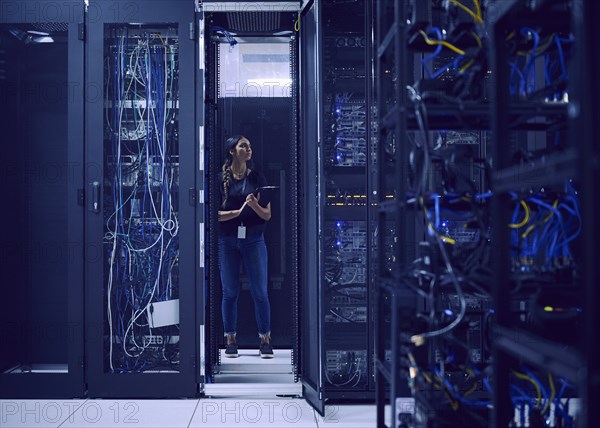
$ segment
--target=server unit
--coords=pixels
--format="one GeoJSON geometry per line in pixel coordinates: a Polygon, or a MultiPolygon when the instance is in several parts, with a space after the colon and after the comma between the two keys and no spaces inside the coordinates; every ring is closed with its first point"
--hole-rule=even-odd
{"type": "Polygon", "coordinates": [[[14,398],[82,397],[84,393],[83,364],[84,349],[83,332],[84,255],[82,190],[83,186],[83,66],[84,44],[79,31],[83,18],[83,7],[69,8],[65,5],[54,4],[49,8],[45,1],[8,1],[2,3],[0,10],[0,86],[3,158],[2,175],[4,231],[2,235],[1,252],[3,309],[0,313],[0,396],[14,398]]]}
{"type": "Polygon", "coordinates": [[[370,65],[368,35],[370,27],[366,12],[368,1],[344,2],[343,13],[341,8],[342,2],[323,2],[322,17],[323,41],[322,47],[323,69],[323,91],[321,100],[323,107],[323,138],[322,179],[324,183],[324,207],[321,237],[324,263],[324,283],[325,351],[326,365],[325,372],[326,398],[367,397],[372,385],[372,335],[369,264],[371,230],[368,215],[367,166],[370,160],[369,143],[372,111],[369,97],[371,90],[367,72],[370,65]]]}

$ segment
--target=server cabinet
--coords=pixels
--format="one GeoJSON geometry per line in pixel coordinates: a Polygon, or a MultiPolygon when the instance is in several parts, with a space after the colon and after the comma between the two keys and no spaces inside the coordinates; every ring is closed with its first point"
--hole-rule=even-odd
{"type": "Polygon", "coordinates": [[[83,208],[79,203],[78,190],[83,185],[83,65],[84,43],[78,36],[84,8],[73,4],[36,1],[3,1],[0,5],[0,114],[2,126],[2,181],[4,230],[2,234],[1,284],[3,307],[0,313],[0,397],[21,398],[70,398],[83,396],[83,208]]]}
{"type": "Polygon", "coordinates": [[[196,284],[195,247],[195,175],[194,24],[194,1],[178,0],[169,3],[104,1],[90,3],[88,13],[87,43],[86,178],[86,240],[87,244],[86,299],[86,373],[90,397],[189,397],[196,395],[195,352],[196,299],[202,288],[196,284]]]}
{"type": "Polygon", "coordinates": [[[325,362],[324,345],[324,323],[323,308],[324,296],[323,279],[321,274],[323,265],[321,240],[317,239],[320,232],[323,219],[323,208],[319,199],[323,185],[319,162],[322,157],[321,141],[323,137],[322,122],[322,109],[320,97],[322,90],[322,65],[321,52],[322,38],[320,1],[316,0],[301,12],[300,44],[300,150],[299,154],[301,177],[299,185],[300,191],[300,216],[299,220],[300,254],[301,267],[300,274],[300,367],[304,398],[323,416],[325,410],[324,367],[325,362]]]}
{"type": "MultiPolygon", "coordinates": [[[[231,135],[243,135],[251,141],[253,152],[250,168],[255,168],[264,175],[268,184],[278,187],[271,201],[272,216],[266,225],[265,238],[268,255],[267,283],[270,305],[272,342],[276,352],[286,349],[291,350],[291,361],[297,378],[298,342],[298,201],[297,63],[297,39],[293,30],[297,16],[291,3],[287,9],[281,5],[255,4],[256,10],[248,11],[236,6],[216,5],[211,2],[202,4],[205,46],[206,88],[205,98],[206,194],[207,201],[205,254],[207,270],[207,295],[206,318],[207,343],[206,364],[209,382],[220,382],[218,376],[222,373],[221,355],[224,347],[221,306],[222,294],[217,250],[219,223],[216,215],[221,201],[219,174],[222,170],[225,154],[224,143],[231,135]]],[[[256,329],[255,312],[247,276],[242,268],[240,280],[236,342],[242,349],[258,348],[259,342],[256,329]]],[[[260,373],[268,373],[271,368],[266,366],[260,373]]]]}
{"type": "Polygon", "coordinates": [[[365,399],[373,396],[373,325],[371,321],[371,283],[369,274],[372,234],[369,212],[367,181],[367,167],[371,162],[370,143],[372,116],[370,66],[371,58],[369,1],[334,1],[322,3],[322,25],[323,91],[321,95],[323,126],[321,169],[324,184],[321,203],[324,208],[321,232],[323,263],[322,280],[324,285],[325,351],[326,363],[325,371],[326,398],[352,398],[365,399]]]}
{"type": "Polygon", "coordinates": [[[490,56],[496,81],[492,112],[492,132],[495,140],[492,179],[494,191],[492,225],[495,234],[492,255],[494,313],[493,371],[493,410],[490,426],[498,427],[508,424],[522,407],[513,397],[515,386],[519,387],[519,371],[542,377],[541,388],[548,384],[552,388],[554,378],[569,383],[569,390],[558,393],[554,413],[543,407],[539,414],[529,411],[527,424],[534,425],[539,420],[556,427],[563,420],[572,426],[589,426],[598,410],[586,407],[591,403],[587,384],[579,373],[587,372],[586,378],[592,378],[597,362],[591,354],[585,355],[589,338],[584,335],[592,325],[587,323],[596,311],[595,303],[586,290],[589,286],[594,263],[586,259],[593,237],[595,215],[586,209],[595,198],[587,180],[592,178],[586,159],[591,155],[592,135],[589,131],[595,105],[587,103],[587,94],[592,93],[585,76],[593,69],[587,59],[589,25],[597,15],[590,13],[591,21],[581,15],[588,11],[582,2],[555,1],[534,5],[519,1],[514,3],[496,2],[503,8],[491,27],[494,43],[490,56]],[[557,50],[545,52],[545,60],[524,68],[522,84],[514,84],[513,73],[516,54],[506,51],[507,35],[514,30],[538,40],[550,39],[557,50]],[[560,405],[564,397],[581,397],[580,411],[560,405]],[[543,216],[546,234],[533,229],[537,218],[543,216]],[[515,207],[528,213],[526,218],[515,225],[515,207]],[[527,161],[517,162],[514,153],[526,153],[527,161]],[[556,58],[561,67],[553,68],[548,65],[556,58]],[[520,310],[528,316],[520,316],[520,310]]]}

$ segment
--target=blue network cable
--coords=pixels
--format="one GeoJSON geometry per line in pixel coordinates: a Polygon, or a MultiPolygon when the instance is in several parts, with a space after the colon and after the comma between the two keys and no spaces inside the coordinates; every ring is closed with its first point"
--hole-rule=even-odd
{"type": "Polygon", "coordinates": [[[523,73],[526,79],[527,85],[526,89],[527,93],[533,93],[535,90],[535,68],[534,70],[536,54],[539,45],[540,37],[538,33],[534,30],[528,27],[523,27],[521,30],[521,34],[524,35],[530,34],[534,37],[534,42],[530,57],[525,67],[525,72],[523,73]]]}
{"type": "MultiPolygon", "coordinates": [[[[517,74],[520,80],[519,81],[519,94],[525,94],[526,90],[525,82],[525,78],[522,71],[517,66],[516,62],[507,62],[511,67],[511,76],[510,80],[513,81],[514,79],[514,73],[518,73],[517,74]]],[[[510,95],[516,95],[516,87],[511,83],[510,88],[510,95]]]]}
{"type": "MultiPolygon", "coordinates": [[[[427,67],[426,63],[434,59],[442,52],[443,47],[440,43],[437,47],[433,53],[423,58],[421,62],[429,78],[432,79],[438,77],[433,75],[432,71],[427,67]]],[[[429,30],[436,34],[438,40],[442,40],[442,33],[438,27],[433,27],[429,30]]]]}

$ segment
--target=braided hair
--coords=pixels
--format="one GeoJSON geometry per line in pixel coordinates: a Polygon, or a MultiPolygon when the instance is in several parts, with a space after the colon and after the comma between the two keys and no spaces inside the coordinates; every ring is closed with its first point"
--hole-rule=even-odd
{"type": "Polygon", "coordinates": [[[223,179],[223,183],[224,194],[222,206],[224,207],[228,197],[228,193],[231,182],[232,176],[231,166],[233,162],[233,156],[230,151],[234,150],[240,140],[245,137],[241,135],[235,135],[227,139],[224,146],[226,159],[222,167],[223,179]]]}

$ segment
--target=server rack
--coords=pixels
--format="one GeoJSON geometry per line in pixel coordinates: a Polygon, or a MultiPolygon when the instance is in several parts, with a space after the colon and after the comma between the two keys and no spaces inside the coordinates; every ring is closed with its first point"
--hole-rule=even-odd
{"type": "Polygon", "coordinates": [[[489,356],[484,347],[485,324],[490,308],[490,300],[484,287],[474,286],[481,280],[475,273],[475,266],[485,266],[489,253],[485,212],[488,181],[485,175],[488,137],[485,131],[490,123],[481,11],[464,13],[464,3],[400,1],[377,5],[376,93],[379,121],[376,170],[378,186],[376,202],[378,209],[377,309],[376,313],[377,425],[384,427],[384,403],[391,404],[391,426],[435,426],[439,424],[470,426],[485,419],[485,400],[489,393],[483,386],[486,380],[482,368],[489,365],[489,356]]]}
{"type": "MultiPolygon", "coordinates": [[[[272,342],[275,349],[291,349],[296,381],[298,377],[298,238],[297,230],[298,146],[297,39],[292,31],[297,15],[281,5],[255,4],[257,9],[248,10],[240,6],[214,5],[209,2],[199,5],[203,17],[205,33],[206,99],[206,126],[203,132],[206,143],[206,207],[206,252],[204,256],[208,267],[207,316],[208,351],[205,366],[211,382],[219,382],[216,376],[221,370],[221,355],[224,347],[221,311],[221,284],[217,260],[218,220],[216,215],[221,197],[217,178],[225,158],[223,144],[232,135],[245,135],[253,145],[253,162],[270,184],[278,187],[278,193],[271,203],[272,217],[266,226],[265,237],[268,253],[268,284],[271,313],[272,342]]],[[[242,274],[238,311],[238,331],[236,342],[242,348],[257,348],[259,340],[253,327],[255,316],[247,280],[242,274]]]]}
{"type": "MultiPolygon", "coordinates": [[[[543,1],[535,4],[514,0],[513,2],[497,2],[500,12],[492,27],[494,40],[493,64],[497,82],[493,115],[493,131],[497,142],[495,149],[494,191],[499,193],[495,202],[495,213],[494,296],[496,307],[494,337],[494,409],[493,426],[505,426],[514,418],[515,408],[528,417],[531,424],[546,420],[554,426],[589,426],[595,415],[590,400],[598,385],[581,378],[582,367],[591,374],[597,372],[597,347],[588,335],[598,327],[594,306],[598,297],[592,282],[597,276],[597,265],[588,256],[598,231],[593,219],[597,204],[591,185],[595,175],[588,160],[597,148],[592,120],[598,109],[587,87],[593,67],[587,58],[587,52],[598,41],[589,28],[598,11],[586,2],[543,1]],[[524,232],[505,234],[502,226],[513,221],[512,206],[516,194],[533,219],[537,211],[548,210],[552,217],[544,217],[544,225],[559,220],[556,238],[560,252],[554,250],[554,244],[541,242],[530,257],[522,257],[523,251],[531,249],[528,232],[535,224],[532,219],[524,232]],[[529,37],[546,58],[546,62],[533,64],[520,81],[514,81],[513,72],[522,37],[529,37]],[[545,407],[531,405],[530,410],[514,398],[516,378],[522,379],[523,366],[529,369],[525,373],[542,389],[545,407]],[[516,162],[512,154],[523,146],[514,134],[518,122],[526,129],[543,129],[541,146],[526,145],[529,158],[516,162]],[[569,406],[569,397],[579,397],[582,405],[577,413],[569,406]],[[562,386],[559,392],[546,395],[545,390],[554,391],[555,383],[562,386]],[[558,69],[551,67],[554,58],[558,58],[558,69]],[[572,219],[578,225],[574,234],[571,228],[572,219]],[[528,317],[517,316],[524,307],[528,317]],[[521,306],[515,309],[515,296],[521,306]],[[541,76],[532,71],[544,70],[541,76]]],[[[525,426],[522,416],[516,426],[525,426]]]]}
{"type": "Polygon", "coordinates": [[[407,26],[408,2],[401,1],[390,3],[376,2],[375,72],[378,125],[376,150],[377,156],[374,165],[377,187],[373,202],[377,208],[377,223],[379,232],[377,237],[376,292],[375,320],[376,324],[375,349],[377,420],[377,427],[386,426],[384,422],[384,405],[389,402],[391,409],[391,426],[399,426],[402,422],[396,415],[414,411],[413,401],[401,401],[411,396],[406,379],[405,368],[401,356],[406,345],[408,332],[414,329],[414,322],[420,303],[416,295],[402,286],[399,280],[401,273],[414,258],[417,238],[422,236],[413,211],[406,203],[409,191],[407,187],[409,175],[408,165],[409,152],[406,140],[409,129],[409,100],[406,88],[416,75],[413,55],[408,52],[407,26]]]}
{"type": "MultiPolygon", "coordinates": [[[[576,63],[579,68],[574,69],[573,89],[576,99],[580,99],[580,115],[574,120],[572,137],[574,142],[578,143],[580,157],[583,167],[580,173],[583,197],[582,206],[583,227],[585,234],[580,245],[583,266],[584,290],[584,326],[582,351],[585,356],[585,366],[588,375],[580,382],[580,387],[582,399],[581,426],[589,426],[598,418],[594,398],[600,394],[600,385],[597,381],[600,369],[597,363],[600,357],[599,343],[594,339],[600,328],[600,318],[595,308],[600,299],[596,285],[600,277],[600,268],[594,256],[600,237],[600,230],[596,221],[600,209],[597,186],[599,169],[596,162],[600,155],[597,123],[600,110],[596,96],[599,92],[597,80],[592,77],[598,74],[598,63],[588,55],[578,59],[576,63]]],[[[575,38],[581,42],[581,52],[593,52],[599,47],[598,33],[593,30],[600,16],[599,4],[592,2],[576,1],[571,15],[575,25],[575,38]]]]}
{"type": "Polygon", "coordinates": [[[323,89],[320,102],[323,110],[323,135],[320,171],[323,192],[321,202],[323,207],[320,237],[322,243],[324,298],[323,306],[325,322],[325,396],[329,399],[373,399],[373,335],[370,262],[373,232],[368,200],[370,182],[366,173],[373,157],[370,152],[373,120],[371,65],[371,3],[367,1],[345,2],[332,1],[321,4],[322,40],[321,48],[323,89]]]}
{"type": "Polygon", "coordinates": [[[86,370],[89,397],[193,397],[197,392],[198,375],[195,368],[197,322],[195,314],[198,299],[203,299],[203,277],[196,278],[196,175],[195,91],[194,2],[181,0],[170,3],[168,8],[148,2],[94,2],[89,5],[86,33],[88,48],[86,63],[86,238],[88,253],[86,268],[86,370]]]}
{"type": "Polygon", "coordinates": [[[0,10],[0,114],[3,126],[3,218],[6,226],[2,236],[2,290],[4,307],[0,314],[2,351],[0,357],[0,396],[10,398],[70,398],[84,396],[83,362],[84,348],[83,334],[84,250],[81,193],[83,186],[83,65],[84,45],[80,32],[83,21],[83,5],[51,3],[36,1],[3,1],[0,10]]]}
{"type": "MultiPolygon", "coordinates": [[[[424,242],[415,260],[416,268],[441,279],[453,277],[457,293],[442,292],[433,306],[431,300],[433,285],[411,284],[404,273],[397,277],[388,263],[397,256],[380,236],[380,283],[377,355],[378,379],[391,382],[392,425],[424,426],[446,423],[465,425],[522,426],[541,424],[553,426],[587,426],[592,418],[588,393],[596,387],[576,375],[581,366],[592,373],[596,370],[590,357],[596,349],[589,335],[598,324],[592,307],[598,295],[589,287],[598,269],[587,256],[597,230],[590,217],[597,206],[589,184],[595,173],[588,160],[596,151],[591,124],[597,111],[586,88],[591,67],[585,54],[596,39],[586,29],[597,10],[581,2],[543,1],[473,2],[473,9],[458,1],[444,2],[397,2],[392,16],[391,4],[378,9],[378,61],[380,124],[379,157],[380,228],[388,215],[404,215],[415,206],[415,221],[427,225],[426,234],[435,237],[440,251],[424,242]],[[421,150],[401,153],[406,132],[412,129],[439,130],[453,127],[450,117],[457,118],[453,129],[492,129],[493,155],[480,150],[492,186],[485,176],[481,187],[466,193],[453,181],[451,164],[466,151],[454,149],[451,155],[438,151],[446,142],[429,150],[430,159],[417,156],[421,150]],[[457,237],[438,229],[438,215],[456,190],[470,206],[451,210],[476,210],[479,236],[494,244],[481,246],[481,257],[461,260],[457,237]],[[424,63],[438,60],[440,45],[458,54],[448,67],[457,69],[456,82],[443,81],[444,68],[427,70],[414,78],[419,86],[411,84],[410,52],[437,49],[417,59],[424,63]],[[401,200],[384,203],[387,172],[383,160],[388,144],[401,161],[395,167],[398,192],[405,191],[401,200]],[[450,360],[437,353],[462,340],[469,352],[462,382],[450,369],[458,356],[452,351],[450,360]],[[434,328],[418,325],[423,311],[434,313],[442,308],[445,315],[434,328]],[[445,193],[431,207],[426,201],[436,189],[429,186],[441,178],[445,193]],[[399,389],[410,385],[414,403],[403,401],[399,389]],[[427,171],[437,156],[445,160],[439,177],[436,170],[427,171]],[[413,196],[415,171],[423,172],[421,190],[413,196]],[[568,398],[580,396],[582,405],[577,415],[568,398]],[[478,338],[471,343],[482,344],[479,356],[469,344],[476,329],[478,338]],[[464,86],[460,79],[473,76],[474,87],[464,86]],[[412,105],[422,105],[427,111],[409,111],[412,105]],[[393,363],[386,362],[386,352],[391,346],[393,363]],[[402,175],[402,159],[409,167],[408,174],[402,175]],[[440,16],[446,32],[437,33],[440,16]],[[443,370],[428,373],[433,363],[443,370]],[[414,301],[415,293],[423,297],[425,302],[414,301]],[[492,69],[486,67],[488,52],[492,69]],[[443,250],[452,244],[452,253],[443,250]],[[392,134],[399,126],[401,135],[392,134]]],[[[378,386],[378,426],[382,426],[386,393],[383,381],[378,386]]],[[[431,137],[422,131],[422,142],[431,137]]],[[[411,268],[414,278],[422,276],[411,268]]]]}

